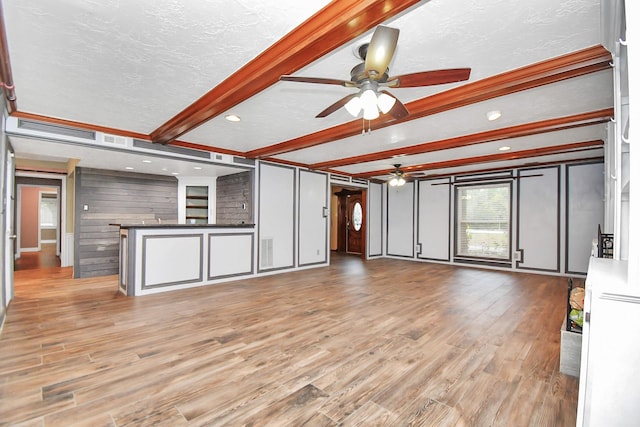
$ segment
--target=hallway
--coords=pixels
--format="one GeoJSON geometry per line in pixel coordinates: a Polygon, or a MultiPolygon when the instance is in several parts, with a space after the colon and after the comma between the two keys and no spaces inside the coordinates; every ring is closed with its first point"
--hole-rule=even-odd
{"type": "Polygon", "coordinates": [[[16,259],[14,269],[16,271],[38,269],[56,267],[61,267],[60,258],[56,254],[56,243],[43,243],[41,246],[41,250],[37,252],[22,252],[20,258],[16,259]]]}

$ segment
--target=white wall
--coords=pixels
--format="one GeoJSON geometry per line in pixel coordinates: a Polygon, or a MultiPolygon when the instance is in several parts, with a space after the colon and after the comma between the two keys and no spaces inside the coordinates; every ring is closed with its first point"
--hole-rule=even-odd
{"type": "MultiPolygon", "coordinates": [[[[0,273],[0,328],[2,327],[5,315],[6,308],[12,292],[13,262],[13,250],[9,245],[13,245],[13,241],[8,238],[8,234],[12,232],[9,228],[11,215],[8,211],[11,205],[7,199],[9,182],[8,177],[12,172],[7,173],[11,163],[7,139],[4,132],[4,119],[0,124],[0,196],[2,200],[2,204],[0,207],[0,227],[2,231],[2,236],[0,239],[0,259],[2,263],[2,273],[0,273]]],[[[3,119],[4,117],[5,103],[1,102],[0,113],[3,119]]]]}
{"type": "MultiPolygon", "coordinates": [[[[640,149],[638,145],[640,140],[640,81],[638,77],[640,73],[640,30],[637,25],[627,26],[627,34],[628,58],[630,121],[636,125],[629,127],[630,155],[630,182],[636,182],[630,193],[630,208],[629,219],[634,217],[635,221],[630,221],[629,228],[629,283],[640,283],[640,221],[636,220],[640,217],[640,192],[637,187],[640,183],[640,149]],[[631,100],[637,102],[631,108],[631,100]]],[[[629,17],[640,17],[640,2],[634,1],[626,1],[627,22],[631,22],[629,17]]]]}
{"type": "Polygon", "coordinates": [[[451,187],[449,178],[424,180],[418,182],[418,196],[417,242],[420,248],[418,258],[444,261],[450,261],[450,249],[451,187]]]}
{"type": "Polygon", "coordinates": [[[383,190],[386,186],[382,184],[370,182],[367,194],[368,211],[367,212],[367,226],[368,256],[371,257],[379,256],[383,255],[383,190]]]}
{"type": "Polygon", "coordinates": [[[329,182],[327,174],[313,171],[299,170],[298,216],[299,220],[298,233],[298,265],[302,266],[328,262],[328,238],[329,204],[328,196],[329,190],[329,182]]]}
{"type": "Polygon", "coordinates": [[[260,162],[258,168],[257,186],[258,190],[257,198],[258,254],[258,272],[267,272],[277,270],[328,264],[329,248],[329,179],[326,173],[307,170],[289,166],[265,162],[260,162]]]}
{"type": "Polygon", "coordinates": [[[393,187],[387,186],[388,191],[387,196],[387,255],[391,256],[414,257],[414,182],[409,182],[404,185],[399,187],[393,187]]]}
{"type": "MultiPolygon", "coordinates": [[[[604,221],[604,192],[603,163],[589,163],[509,170],[495,174],[496,180],[515,179],[517,185],[512,186],[512,252],[522,249],[523,261],[518,263],[514,258],[510,264],[492,267],[515,270],[530,270],[555,274],[586,274],[593,241],[597,236],[597,226],[604,221]]],[[[438,262],[464,264],[463,260],[453,261],[449,254],[453,254],[455,213],[452,208],[454,193],[451,189],[450,177],[428,180],[415,181],[402,187],[387,187],[385,234],[387,244],[386,255],[438,262]],[[415,243],[420,249],[419,253],[414,251],[415,243]]],[[[469,177],[455,177],[462,183],[469,183],[469,177]]],[[[473,178],[488,179],[489,175],[479,175],[473,178]]]]}
{"type": "Polygon", "coordinates": [[[568,165],[566,182],[567,194],[566,237],[567,241],[566,248],[566,262],[565,271],[569,273],[579,273],[586,274],[590,257],[593,238],[597,238],[597,226],[604,223],[604,169],[602,163],[591,163],[593,164],[568,165]]]}
{"type": "Polygon", "coordinates": [[[295,199],[296,189],[295,168],[291,167],[261,162],[259,166],[258,202],[258,263],[259,271],[288,268],[293,268],[295,264],[295,220],[296,212],[295,199]]]}
{"type": "Polygon", "coordinates": [[[521,261],[516,263],[516,268],[560,272],[560,171],[559,167],[555,167],[526,169],[518,171],[517,195],[516,251],[520,251],[521,261]]]}

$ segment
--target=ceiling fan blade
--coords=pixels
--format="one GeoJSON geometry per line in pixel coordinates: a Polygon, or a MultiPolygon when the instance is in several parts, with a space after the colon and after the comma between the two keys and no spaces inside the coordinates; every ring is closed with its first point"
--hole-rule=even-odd
{"type": "Polygon", "coordinates": [[[460,68],[458,69],[453,69],[435,70],[408,74],[392,77],[388,79],[388,87],[399,87],[401,88],[426,86],[444,84],[468,80],[470,75],[471,69],[469,68],[460,68]]]}
{"type": "Polygon", "coordinates": [[[399,119],[406,117],[409,113],[407,109],[399,99],[389,92],[385,90],[381,90],[380,93],[383,93],[394,98],[396,101],[391,109],[388,113],[394,118],[399,119]]]}
{"type": "Polygon", "coordinates": [[[333,104],[328,107],[317,115],[316,118],[322,118],[327,116],[333,113],[338,110],[346,104],[353,98],[359,95],[357,94],[350,94],[339,100],[333,104]]]}
{"type": "Polygon", "coordinates": [[[365,60],[365,71],[371,80],[380,80],[385,74],[395,51],[399,34],[399,29],[383,26],[378,26],[375,31],[369,44],[365,60]]]}
{"type": "Polygon", "coordinates": [[[325,78],[303,77],[294,76],[288,75],[284,75],[280,77],[280,81],[300,82],[305,83],[323,84],[338,85],[346,87],[355,87],[354,82],[336,79],[325,78]]]}

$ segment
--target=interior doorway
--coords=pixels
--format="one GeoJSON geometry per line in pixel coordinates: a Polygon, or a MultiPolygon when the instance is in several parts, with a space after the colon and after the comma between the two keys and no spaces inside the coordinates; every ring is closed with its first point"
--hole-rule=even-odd
{"type": "Polygon", "coordinates": [[[331,223],[331,250],[339,253],[354,254],[366,259],[366,189],[332,186],[331,223]]]}
{"type": "Polygon", "coordinates": [[[65,266],[63,258],[65,232],[66,222],[65,195],[66,176],[61,176],[56,174],[28,173],[17,171],[15,180],[16,186],[16,204],[14,213],[16,226],[16,255],[14,265],[15,271],[28,270],[65,266]]]}
{"type": "Polygon", "coordinates": [[[60,266],[60,241],[61,237],[60,228],[60,201],[58,187],[42,187],[29,184],[17,184],[17,210],[16,214],[17,226],[17,247],[15,267],[15,271],[60,266]]]}

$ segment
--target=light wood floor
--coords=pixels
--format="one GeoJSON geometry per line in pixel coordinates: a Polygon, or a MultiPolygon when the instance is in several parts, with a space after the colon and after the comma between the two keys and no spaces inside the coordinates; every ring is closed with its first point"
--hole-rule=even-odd
{"type": "Polygon", "coordinates": [[[363,262],[358,257],[334,256],[332,266],[170,293],[133,298],[116,293],[116,277],[72,280],[70,268],[16,271],[16,292],[0,340],[0,425],[44,426],[208,425],[253,426],[353,426],[575,426],[578,380],[559,373],[559,330],[564,316],[566,279],[545,276],[499,272],[386,259],[363,262]]]}

